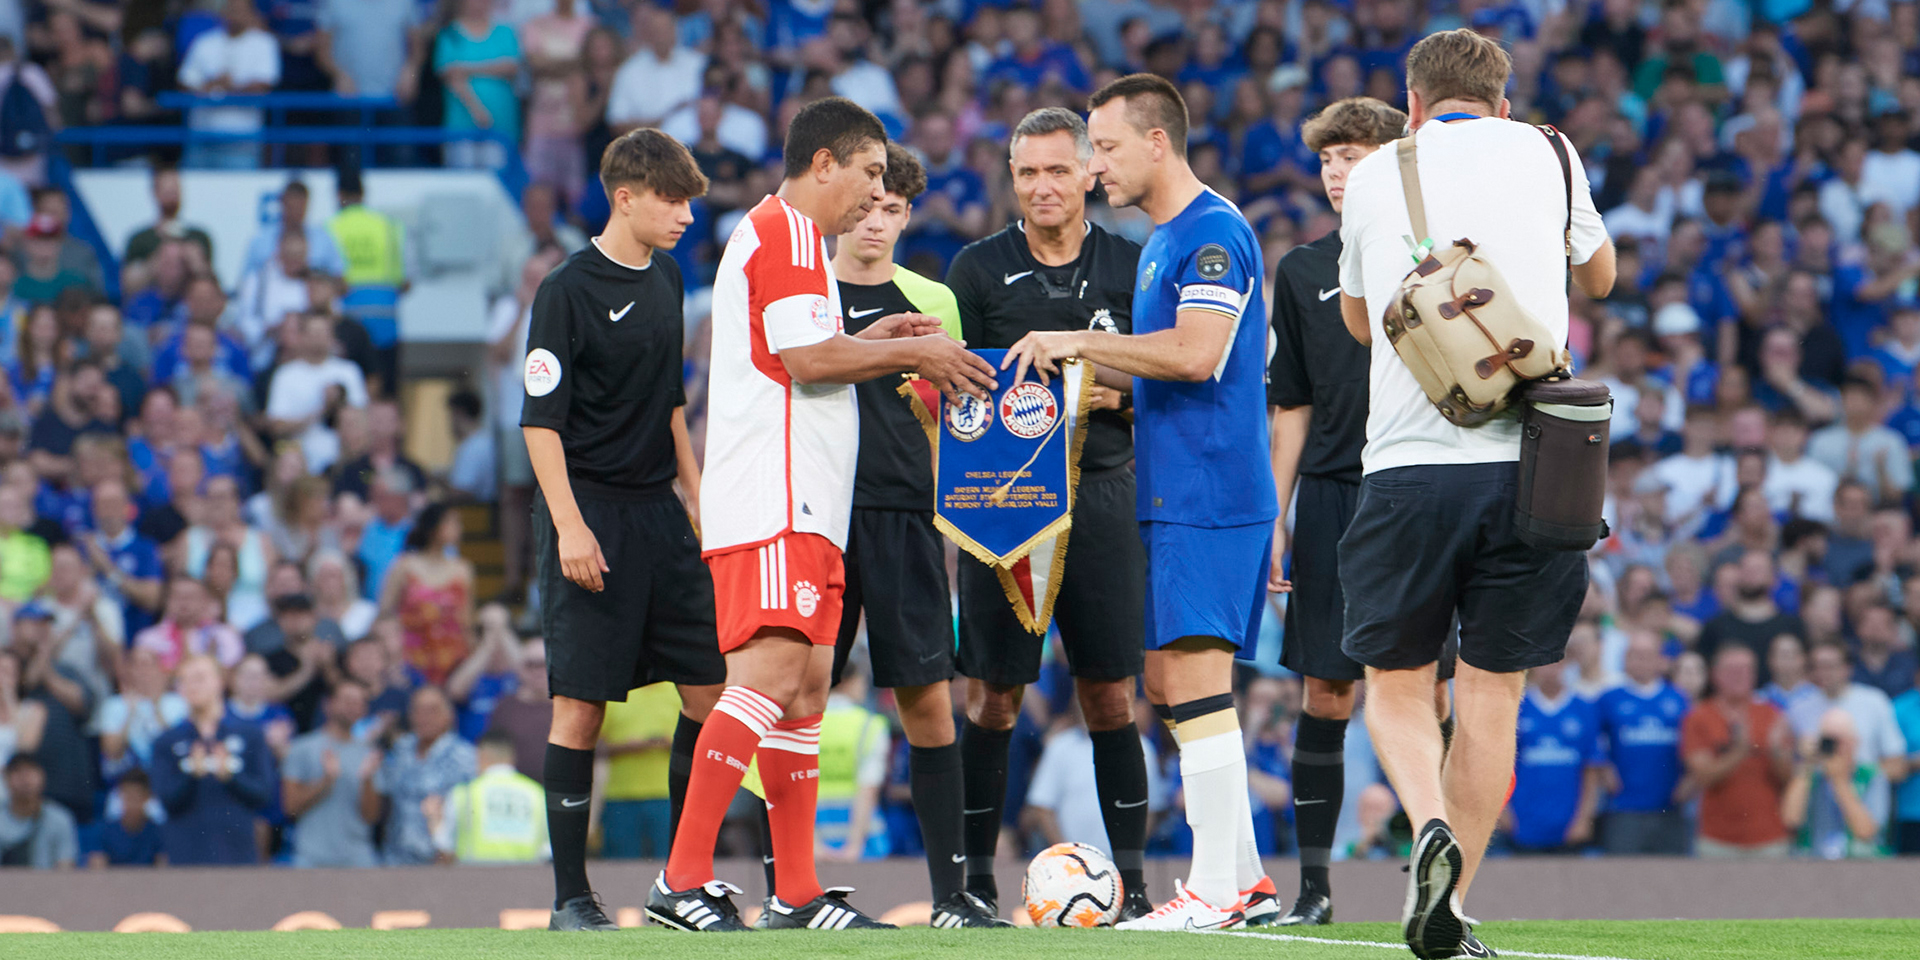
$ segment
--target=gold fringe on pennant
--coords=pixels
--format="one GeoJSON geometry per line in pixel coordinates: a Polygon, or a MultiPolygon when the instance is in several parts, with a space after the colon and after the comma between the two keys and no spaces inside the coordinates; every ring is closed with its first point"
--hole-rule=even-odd
{"type": "MultiPolygon", "coordinates": [[[[1093,373],[1090,364],[1075,359],[1064,361],[1062,375],[1068,409],[1061,425],[1068,435],[1068,505],[1066,513],[1007,556],[997,558],[936,515],[936,526],[975,556],[994,569],[1001,586],[1023,627],[1035,636],[1044,636],[1050,624],[1061,584],[1070,536],[1072,511],[1080,477],[1080,457],[1084,442],[1086,421],[1090,413],[1093,373]],[[1040,608],[1037,612],[1029,608],[1011,568],[1051,537],[1057,540],[1053,562],[1053,574],[1038,597],[1040,608]]],[[[1001,486],[1000,491],[1009,490],[1017,476],[1001,486]]],[[[1037,459],[1041,450],[1036,453],[1020,471],[1037,459]]]]}

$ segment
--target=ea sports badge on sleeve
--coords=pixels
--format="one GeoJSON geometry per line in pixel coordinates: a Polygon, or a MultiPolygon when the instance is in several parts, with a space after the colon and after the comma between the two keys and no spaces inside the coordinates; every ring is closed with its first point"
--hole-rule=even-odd
{"type": "MultiPolygon", "coordinates": [[[[935,526],[960,547],[994,569],[1024,627],[1038,635],[1046,634],[1063,567],[1091,384],[1091,366],[1078,361],[1066,361],[1061,375],[1044,384],[1032,379],[997,390],[990,401],[968,395],[949,402],[924,381],[913,380],[900,387],[928,431],[935,466],[935,526]]],[[[997,370],[1006,350],[974,350],[997,370]]]]}

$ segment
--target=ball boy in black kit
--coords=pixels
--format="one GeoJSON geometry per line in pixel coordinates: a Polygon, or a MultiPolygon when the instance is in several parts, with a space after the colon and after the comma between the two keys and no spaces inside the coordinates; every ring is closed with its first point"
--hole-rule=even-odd
{"type": "Polygon", "coordinates": [[[677,822],[698,733],[727,676],[716,635],[712,581],[693,528],[700,480],[682,409],[682,278],[670,251],[693,221],[688,202],[706,192],[707,181],[684,146],[654,129],[638,129],[615,140],[603,154],[600,177],[612,209],[607,229],[543,280],[533,303],[524,376],[526,398],[521,422],[540,492],[533,506],[535,559],[554,713],[543,771],[557,895],[549,930],[614,930],[586,880],[585,859],[594,754],[607,700],[624,701],[629,690],[657,682],[675,682],[684,705],[673,740],[669,782],[677,822]]]}
{"type": "MultiPolygon", "coordinates": [[[[904,377],[894,374],[858,384],[860,447],[845,565],[847,585],[833,673],[837,684],[864,617],[874,684],[894,691],[909,750],[909,777],[912,802],[925,848],[934,903],[930,926],[937,928],[1012,926],[964,889],[962,762],[954,725],[950,683],[953,676],[955,637],[943,539],[933,524],[934,493],[931,450],[921,423],[899,391],[904,377]]],[[[948,335],[960,338],[960,320],[953,294],[943,285],[895,264],[895,246],[910,218],[912,202],[926,189],[926,174],[917,159],[903,147],[889,143],[883,197],[853,231],[841,236],[832,262],[850,335],[893,314],[916,313],[939,317],[948,335]]]]}

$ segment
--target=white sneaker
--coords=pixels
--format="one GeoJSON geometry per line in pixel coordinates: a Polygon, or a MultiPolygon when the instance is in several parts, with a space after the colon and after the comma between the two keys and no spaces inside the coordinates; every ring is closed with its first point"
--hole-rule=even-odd
{"type": "Polygon", "coordinates": [[[1180,881],[1176,879],[1174,898],[1147,915],[1116,924],[1115,929],[1158,931],[1205,931],[1229,929],[1243,925],[1244,915],[1238,903],[1227,909],[1215,907],[1188,891],[1180,881]]]}

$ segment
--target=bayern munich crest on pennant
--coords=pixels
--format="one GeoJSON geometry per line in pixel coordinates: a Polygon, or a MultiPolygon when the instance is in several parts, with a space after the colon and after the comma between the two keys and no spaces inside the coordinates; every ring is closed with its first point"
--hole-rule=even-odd
{"type": "Polygon", "coordinates": [[[963,442],[971,442],[983,436],[992,423],[992,404],[970,395],[965,395],[948,405],[945,418],[947,430],[954,438],[963,442]]]}
{"type": "Polygon", "coordinates": [[[1016,385],[1005,393],[1000,404],[1000,415],[1006,430],[1023,439],[1033,439],[1043,435],[1054,426],[1058,418],[1058,406],[1051,391],[1038,384],[1029,382],[1016,385]]]}

